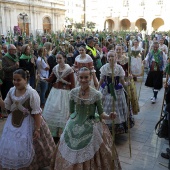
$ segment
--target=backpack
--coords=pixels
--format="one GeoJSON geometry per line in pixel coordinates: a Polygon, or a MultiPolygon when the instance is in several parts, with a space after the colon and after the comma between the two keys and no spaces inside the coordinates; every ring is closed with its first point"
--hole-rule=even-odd
{"type": "Polygon", "coordinates": [[[159,138],[168,138],[168,121],[167,117],[169,113],[166,111],[164,111],[165,114],[164,115],[157,123],[155,126],[155,131],[159,138]]]}

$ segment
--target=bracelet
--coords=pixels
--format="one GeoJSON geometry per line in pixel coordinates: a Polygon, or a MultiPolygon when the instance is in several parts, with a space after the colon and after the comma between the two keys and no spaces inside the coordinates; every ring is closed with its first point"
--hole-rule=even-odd
{"type": "Polygon", "coordinates": [[[40,128],[38,129],[34,130],[40,132],[40,128]]]}

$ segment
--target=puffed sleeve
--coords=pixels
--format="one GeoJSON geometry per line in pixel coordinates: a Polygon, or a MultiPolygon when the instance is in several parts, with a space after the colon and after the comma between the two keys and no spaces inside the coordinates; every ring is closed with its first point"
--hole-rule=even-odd
{"type": "Polygon", "coordinates": [[[99,91],[97,95],[96,98],[97,96],[97,101],[95,102],[97,107],[98,114],[100,115],[104,112],[102,102],[102,95],[99,91]]]}
{"type": "Polygon", "coordinates": [[[11,92],[13,88],[11,88],[7,94],[7,95],[4,101],[5,105],[5,107],[7,110],[11,110],[12,100],[10,96],[11,94],[11,92]]]}
{"type": "Polygon", "coordinates": [[[70,94],[69,98],[70,97],[69,103],[69,107],[70,113],[71,114],[75,112],[75,103],[73,95],[74,91],[74,90],[75,89],[71,90],[70,94]]]}
{"type": "Polygon", "coordinates": [[[43,111],[42,110],[40,107],[40,98],[36,90],[32,89],[30,92],[30,106],[32,109],[31,114],[39,114],[43,111]]]}

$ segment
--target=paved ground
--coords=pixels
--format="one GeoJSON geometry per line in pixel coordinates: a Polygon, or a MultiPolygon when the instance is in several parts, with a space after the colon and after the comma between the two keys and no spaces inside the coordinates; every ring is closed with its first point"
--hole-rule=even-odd
{"type": "MultiPolygon", "coordinates": [[[[132,152],[132,156],[130,159],[128,140],[128,135],[126,134],[117,136],[116,141],[116,145],[123,170],[153,170],[151,169],[158,170],[167,170],[167,168],[159,164],[159,161],[167,166],[168,165],[168,161],[162,158],[161,159],[160,153],[165,150],[168,146],[168,141],[164,140],[166,139],[161,139],[156,136],[154,129],[156,122],[159,120],[160,116],[161,107],[162,105],[163,89],[159,92],[158,97],[157,103],[155,104],[151,104],[150,101],[150,97],[152,97],[152,90],[148,88],[145,87],[143,82],[139,101],[140,107],[140,112],[138,115],[134,116],[135,118],[135,125],[131,130],[131,136],[132,152]]],[[[1,136],[3,126],[5,122],[6,121],[0,121],[0,134],[1,136]]],[[[137,83],[137,88],[139,92],[140,83],[137,83]]]]}

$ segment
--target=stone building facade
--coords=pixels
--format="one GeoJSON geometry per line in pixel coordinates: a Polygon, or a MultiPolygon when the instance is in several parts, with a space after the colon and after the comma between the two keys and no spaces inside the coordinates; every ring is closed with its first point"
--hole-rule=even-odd
{"type": "Polygon", "coordinates": [[[0,3],[0,32],[1,34],[5,34],[9,31],[13,31],[15,26],[19,26],[21,30],[21,31],[25,31],[28,36],[31,32],[34,36],[37,32],[44,33],[51,33],[51,31],[63,30],[64,26],[65,14],[65,1],[63,0],[1,0],[0,3]]]}
{"type": "Polygon", "coordinates": [[[170,12],[169,8],[170,2],[169,0],[153,0],[155,1],[147,0],[119,0],[113,0],[112,2],[114,1],[114,5],[107,12],[107,14],[104,23],[104,28],[110,30],[114,29],[117,30],[123,30],[121,29],[128,30],[140,30],[138,31],[144,30],[148,32],[149,33],[153,31],[165,31],[170,30],[170,23],[169,18],[170,12]]]}
{"type": "Polygon", "coordinates": [[[86,10],[85,12],[87,21],[91,21],[96,23],[96,29],[101,30],[105,29],[111,31],[116,30],[114,31],[123,30],[133,31],[135,30],[140,31],[144,30],[149,33],[153,31],[166,31],[170,30],[170,21],[168,16],[170,16],[170,12],[169,8],[170,4],[170,0],[86,0],[86,10]]]}

